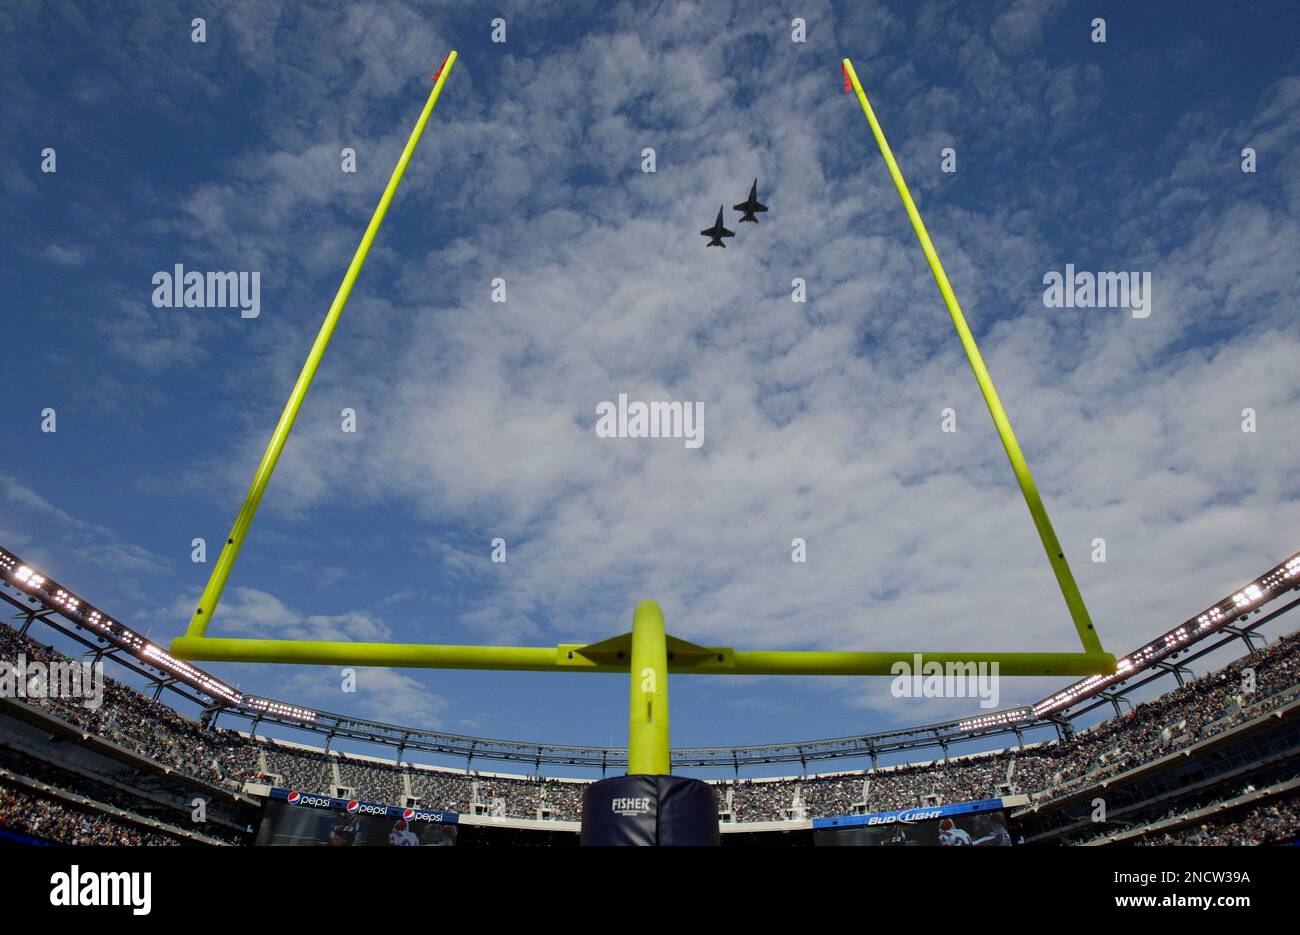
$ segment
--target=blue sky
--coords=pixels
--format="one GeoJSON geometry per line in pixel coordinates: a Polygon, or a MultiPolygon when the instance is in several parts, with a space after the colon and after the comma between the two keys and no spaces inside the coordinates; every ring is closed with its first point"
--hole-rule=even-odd
{"type": "MultiPolygon", "coordinates": [[[[676,636],[739,648],[1074,649],[1073,631],[969,369],[855,98],[840,93],[839,58],[851,56],[909,181],[1011,417],[1105,644],[1121,652],[1203,608],[1297,549],[1300,526],[1300,342],[1295,325],[1300,247],[1300,62],[1293,5],[1257,3],[1248,17],[1215,3],[970,3],[569,5],[562,15],[520,4],[284,3],[17,4],[0,8],[5,139],[0,148],[6,399],[0,411],[0,542],[159,641],[180,634],[211,567],[190,562],[190,540],[206,536],[215,559],[288,391],[446,50],[461,54],[341,323],[210,631],[214,634],[550,645],[623,633],[638,599],[659,599],[676,636]],[[596,438],[595,405],[618,396],[704,402],[706,443],[596,438]],[[1069,263],[1083,270],[1150,270],[1153,313],[1043,307],[1043,274],[1069,263]],[[262,311],[152,308],[153,273],[185,268],[260,272],[262,311]],[[696,235],[757,178],[770,212],[719,252],[696,235]],[[808,563],[789,562],[794,536],[808,540],[808,563]],[[192,17],[207,17],[207,43],[190,41],[192,17]],[[488,560],[494,537],[508,540],[507,564],[488,560]],[[790,302],[791,278],[807,280],[808,303],[790,302]],[[341,148],[357,150],[358,172],[340,172],[341,148]],[[791,17],[807,20],[807,43],[791,42],[791,17]],[[339,431],[342,408],[357,410],[358,432],[339,431]],[[490,42],[492,17],[506,18],[507,42],[490,42]],[[508,302],[489,301],[493,278],[506,279],[508,302]],[[1244,146],[1257,150],[1258,172],[1240,171],[1244,146]],[[1095,537],[1107,540],[1107,563],[1088,560],[1095,537]],[[640,171],[642,148],[656,148],[657,172],[640,171]],[[1107,19],[1107,43],[1089,41],[1096,16],[1107,19]],[[939,171],[944,147],[957,150],[957,172],[939,171]],[[58,432],[40,432],[44,408],[57,410],[58,432]],[[939,431],[945,407],[957,411],[958,432],[939,431]],[[44,148],[57,150],[57,173],[40,171],[44,148]],[[1258,431],[1241,432],[1244,408],[1257,411],[1258,431]]],[[[622,744],[627,692],[622,678],[364,670],[357,694],[342,694],[333,669],[211,666],[246,690],[376,718],[512,739],[622,744]]],[[[840,735],[972,712],[971,702],[898,702],[884,680],[674,679],[674,743],[704,745],[840,735]]],[[[1003,703],[1036,700],[1059,683],[1004,680],[1003,703]]]]}

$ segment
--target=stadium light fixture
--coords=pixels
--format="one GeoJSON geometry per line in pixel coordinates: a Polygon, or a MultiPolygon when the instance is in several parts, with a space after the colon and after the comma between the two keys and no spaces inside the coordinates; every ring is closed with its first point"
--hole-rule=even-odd
{"type": "Polygon", "coordinates": [[[1300,555],[1294,555],[1201,613],[1121,658],[1112,674],[1098,674],[1071,685],[1033,705],[1035,715],[1041,717],[1060,711],[1117,683],[1122,682],[1151,665],[1184,650],[1189,645],[1245,617],[1262,603],[1276,598],[1297,586],[1293,579],[1300,575],[1300,555]]]}
{"type": "Polygon", "coordinates": [[[237,690],[153,644],[145,637],[112,619],[70,590],[19,561],[12,553],[0,548],[0,579],[22,589],[45,606],[56,610],[69,620],[96,633],[99,637],[112,641],[158,669],[166,671],[207,694],[233,705],[240,705],[244,700],[237,690]]]}
{"type": "Polygon", "coordinates": [[[212,638],[205,634],[270,478],[362,266],[458,55],[452,50],[435,76],[435,83],[317,335],[186,632],[172,643],[172,655],[191,660],[574,672],[622,672],[630,675],[629,773],[669,773],[667,678],[669,673],[752,675],[898,675],[901,663],[909,674],[915,664],[996,665],[998,675],[1108,675],[1116,671],[1116,659],[1103,649],[1006,414],[913,199],[849,59],[843,59],[842,68],[856,94],[918,238],[989,409],[1083,647],[1083,652],[1055,653],[1000,652],[977,653],[737,651],[729,647],[703,647],[666,634],[659,605],[645,600],[635,607],[632,632],[595,643],[537,647],[472,646],[212,638]]]}

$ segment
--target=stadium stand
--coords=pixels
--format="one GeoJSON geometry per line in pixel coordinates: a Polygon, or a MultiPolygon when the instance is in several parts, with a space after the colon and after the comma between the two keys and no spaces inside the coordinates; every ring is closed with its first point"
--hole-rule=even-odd
{"type": "Polygon", "coordinates": [[[13,778],[0,774],[0,829],[19,839],[27,837],[36,842],[53,842],[70,845],[178,845],[180,841],[173,837],[148,831],[113,816],[106,807],[83,798],[71,798],[59,795],[38,793],[13,778]]]}
{"type": "MultiPolygon", "coordinates": [[[[734,824],[872,813],[989,798],[1011,793],[1027,794],[1038,807],[1078,794],[1150,761],[1273,715],[1300,696],[1300,635],[1292,634],[1246,659],[1240,660],[1070,738],[1024,748],[856,772],[773,779],[716,782],[720,808],[734,824]],[[1248,695],[1241,690],[1249,666],[1256,688],[1248,695]]],[[[110,679],[99,712],[60,700],[36,699],[25,701],[74,730],[87,731],[139,755],[161,772],[176,772],[229,789],[259,783],[365,800],[508,818],[575,821],[580,817],[582,781],[509,776],[389,762],[215,728],[206,730],[163,704],[110,679]]],[[[139,791],[116,789],[87,775],[61,771],[13,748],[7,734],[0,758],[14,802],[31,802],[30,783],[46,784],[41,815],[68,812],[68,822],[47,821],[40,827],[66,829],[73,839],[87,833],[86,808],[117,809],[139,820],[159,812],[158,802],[142,808],[139,791]],[[9,776],[24,776],[29,782],[17,787],[9,776]]],[[[1294,810],[1259,805],[1248,828],[1269,827],[1269,839],[1297,832],[1294,810]]],[[[62,656],[6,627],[0,629],[0,645],[5,653],[56,662],[62,656]]],[[[114,818],[103,825],[103,840],[153,841],[159,835],[114,818]]],[[[1233,831],[1232,819],[1219,817],[1209,823],[1208,842],[1248,833],[1233,831]]],[[[229,829],[207,837],[232,844],[241,839],[229,829]]],[[[188,833],[173,827],[170,842],[188,833]]]]}
{"type": "MultiPolygon", "coordinates": [[[[1058,727],[1056,739],[1024,744],[1019,724],[997,730],[1017,733],[1018,745],[997,751],[948,756],[950,738],[909,740],[911,747],[943,745],[943,757],[856,771],[714,782],[720,814],[728,826],[787,823],[1018,796],[1027,804],[1012,816],[1027,843],[1115,844],[1120,843],[1269,843],[1296,839],[1300,826],[1295,800],[1300,776],[1300,633],[1259,646],[1248,629],[1239,633],[1249,648],[1247,655],[1122,712],[1121,694],[1107,697],[1118,713],[1076,734],[1067,716],[1038,721],[1058,727]],[[1105,799],[1110,817],[1100,825],[1089,814],[1098,797],[1105,799]]],[[[214,726],[206,714],[228,709],[228,701],[209,707],[202,722],[111,677],[97,709],[74,699],[0,696],[0,832],[21,838],[56,842],[250,844],[262,801],[269,788],[514,821],[514,830],[579,821],[584,780],[515,775],[403,762],[401,746],[387,759],[256,734],[214,726]],[[202,825],[189,820],[196,794],[209,808],[202,825]]],[[[0,627],[0,659],[27,659],[54,666],[70,658],[5,624],[0,627]]],[[[308,709],[261,701],[267,719],[284,708],[308,737],[323,737],[325,729],[313,730],[308,709]]],[[[192,669],[188,676],[227,692],[207,674],[192,669]]],[[[912,729],[911,734],[939,733],[938,727],[912,729]]],[[[28,611],[27,624],[50,621],[28,611]]],[[[1254,625],[1298,605],[1297,600],[1254,625]]]]}
{"type": "Polygon", "coordinates": [[[471,803],[474,799],[472,780],[465,773],[421,768],[412,771],[411,786],[420,806],[451,811],[458,813],[467,813],[471,811],[471,803]]]}
{"type": "Polygon", "coordinates": [[[1156,846],[1180,845],[1212,846],[1216,845],[1251,846],[1294,841],[1297,827],[1300,822],[1300,801],[1293,800],[1256,807],[1239,816],[1214,818],[1203,822],[1181,834],[1170,833],[1143,836],[1137,843],[1156,846]]]}
{"type": "MultiPolygon", "coordinates": [[[[227,731],[206,731],[165,704],[151,699],[116,681],[107,679],[103,705],[95,710],[79,702],[53,698],[24,699],[28,703],[38,706],[67,724],[130,749],[168,768],[237,790],[255,766],[254,751],[235,734],[227,731]]],[[[0,656],[7,658],[23,657],[46,664],[69,659],[49,648],[20,635],[4,626],[0,631],[0,656]]]]}

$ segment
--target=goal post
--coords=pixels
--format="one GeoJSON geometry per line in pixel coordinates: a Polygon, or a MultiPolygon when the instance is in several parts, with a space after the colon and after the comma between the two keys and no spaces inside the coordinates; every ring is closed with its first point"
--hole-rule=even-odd
{"type": "Polygon", "coordinates": [[[938,255],[905,180],[850,59],[842,59],[842,67],[856,95],[891,176],[951,318],[1003,445],[1085,653],[1096,654],[1104,652],[1083,599],[1006,413],[938,255]]]}
{"type": "Polygon", "coordinates": [[[974,666],[1005,676],[1072,676],[1112,674],[1117,660],[1103,649],[1003,407],[913,199],[849,59],[842,59],[843,70],[857,96],[924,252],[989,409],[1083,647],[1081,652],[777,651],[701,646],[664,633],[662,610],[652,601],[644,601],[635,608],[633,631],[594,643],[531,647],[320,641],[210,637],[206,632],[271,475],[354,284],[407,166],[458,55],[452,50],[436,76],[434,86],[359,245],[285,407],[247,495],[186,632],[171,643],[171,654],[186,660],[323,665],[350,665],[482,670],[628,673],[631,678],[630,729],[645,769],[658,769],[667,749],[667,674],[853,676],[894,676],[937,664],[942,668],[974,666]]]}
{"type": "Polygon", "coordinates": [[[256,471],[243,503],[193,614],[187,630],[187,638],[202,638],[212,618],[266,489],[339,320],[408,165],[421,138],[458,56],[452,49],[434,77],[434,83],[419,117],[411,132],[324,319],[256,471]]]}

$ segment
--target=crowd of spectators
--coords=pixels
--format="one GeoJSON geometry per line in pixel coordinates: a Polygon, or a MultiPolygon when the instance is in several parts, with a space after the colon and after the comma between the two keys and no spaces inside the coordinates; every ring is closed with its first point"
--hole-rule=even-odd
{"type": "Polygon", "coordinates": [[[1046,744],[1016,754],[1012,786],[1044,803],[1067,794],[1079,784],[1105,779],[1197,742],[1278,707],[1300,693],[1300,634],[1292,634],[1255,654],[1188,682],[1180,687],[1060,743],[1046,744]]]}
{"type": "Polygon", "coordinates": [[[1056,839],[1059,843],[1080,844],[1176,842],[1192,832],[1187,829],[1229,816],[1243,816],[1245,808],[1290,789],[1292,795],[1300,775],[1300,761],[1279,763],[1254,775],[1254,779],[1268,780],[1262,793],[1251,779],[1214,782],[1198,786],[1168,789],[1159,794],[1110,813],[1106,821],[1099,823],[1089,821],[1086,827],[1077,827],[1056,839]]]}
{"type": "Polygon", "coordinates": [[[1290,799],[1258,805],[1243,812],[1211,818],[1197,825],[1171,832],[1144,836],[1133,843],[1161,846],[1171,845],[1188,846],[1252,846],[1286,842],[1294,839],[1300,826],[1300,800],[1290,799]]]}
{"type": "Polygon", "coordinates": [[[406,794],[406,787],[401,770],[394,764],[379,764],[343,754],[336,759],[342,786],[352,790],[352,796],[362,800],[386,803],[400,803],[406,794]]]}
{"type": "MultiPolygon", "coordinates": [[[[104,677],[102,704],[93,708],[83,699],[61,698],[27,698],[28,703],[41,708],[64,722],[124,747],[177,771],[231,789],[238,789],[256,770],[256,750],[236,732],[204,729],[172,708],[110,678],[104,677]]],[[[0,625],[0,658],[14,660],[20,657],[45,664],[68,661],[66,656],[21,635],[9,627],[0,625]]]]}
{"type": "Polygon", "coordinates": [[[412,769],[411,774],[411,786],[413,795],[417,798],[421,807],[435,810],[465,813],[470,812],[470,804],[473,800],[472,780],[469,774],[457,771],[424,769],[412,769]]]}
{"type": "Polygon", "coordinates": [[[71,796],[86,798],[99,805],[168,826],[179,836],[196,833],[231,844],[242,844],[245,838],[234,828],[211,821],[195,826],[191,823],[192,802],[168,803],[165,799],[148,797],[139,790],[112,784],[106,780],[93,779],[49,762],[42,761],[14,749],[0,746],[0,767],[15,777],[23,777],[31,783],[66,792],[71,796]]]}
{"type": "Polygon", "coordinates": [[[176,845],[181,842],[172,837],[152,832],[103,812],[55,798],[38,795],[0,780],[0,828],[38,839],[68,845],[176,845]]]}
{"type": "Polygon", "coordinates": [[[273,781],[290,788],[326,794],[336,785],[332,765],[332,758],[323,751],[284,746],[272,742],[260,745],[266,766],[265,776],[259,774],[258,778],[273,781]]]}
{"type": "MultiPolygon", "coordinates": [[[[1300,686],[1300,638],[1293,635],[1225,668],[1205,676],[1067,740],[991,754],[884,768],[865,772],[771,780],[743,780],[715,782],[720,812],[729,813],[733,822],[777,821],[793,817],[813,817],[893,810],[997,797],[1008,792],[1028,794],[1044,801],[1066,793],[1081,781],[1103,778],[1226,729],[1289,698],[1300,686]],[[1254,692],[1244,692],[1246,667],[1253,669],[1254,692]]],[[[544,807],[552,817],[575,820],[580,813],[581,783],[538,782],[532,779],[473,779],[473,774],[410,770],[412,789],[425,806],[464,812],[478,807],[480,811],[532,818],[544,807]]],[[[397,767],[377,767],[391,770],[400,782],[397,767]]]]}
{"type": "Polygon", "coordinates": [[[816,776],[794,779],[739,781],[719,784],[720,794],[725,799],[727,786],[731,788],[732,814],[735,822],[779,820],[786,817],[820,817],[880,812],[996,797],[999,787],[1005,786],[1011,753],[1001,753],[877,769],[873,771],[816,776]]]}
{"type": "Polygon", "coordinates": [[[534,818],[538,817],[544,781],[540,778],[508,778],[499,776],[481,777],[477,780],[477,800],[486,814],[501,817],[515,817],[534,818]]]}
{"type": "Polygon", "coordinates": [[[542,787],[543,799],[542,804],[552,817],[560,820],[577,821],[581,819],[582,798],[586,783],[569,781],[546,781],[542,787]]]}
{"type": "Polygon", "coordinates": [[[776,821],[786,817],[788,813],[794,806],[794,785],[786,780],[739,780],[733,784],[717,783],[721,795],[726,795],[726,786],[730,784],[732,822],[776,821]]]}
{"type": "MultiPolygon", "coordinates": [[[[1025,793],[1042,802],[1066,794],[1079,784],[1105,778],[1219,732],[1292,699],[1300,690],[1300,634],[1292,634],[1252,655],[1202,677],[1066,740],[984,755],[881,768],[864,772],[771,780],[736,780],[715,783],[720,808],[735,822],[765,821],[892,810],[996,797],[1007,792],[1025,793]]],[[[175,710],[115,681],[106,680],[104,705],[95,711],[74,699],[29,699],[60,719],[126,747],[173,770],[237,790],[247,780],[277,781],[296,790],[328,793],[340,785],[362,800],[402,804],[409,789],[422,807],[533,819],[544,813],[559,819],[576,820],[580,814],[583,783],[526,777],[483,776],[473,772],[419,768],[249,738],[234,731],[206,730],[175,710]]],[[[64,657],[0,625],[0,657],[22,654],[48,663],[64,657]]]]}

